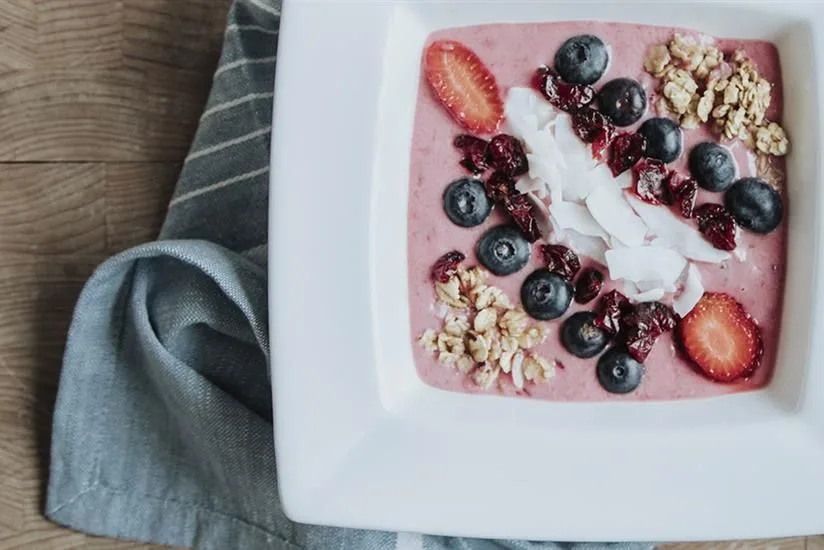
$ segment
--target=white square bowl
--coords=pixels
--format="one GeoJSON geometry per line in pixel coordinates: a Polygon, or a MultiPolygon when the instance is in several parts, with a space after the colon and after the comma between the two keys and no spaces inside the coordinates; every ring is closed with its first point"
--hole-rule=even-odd
{"type": "Polygon", "coordinates": [[[280,36],[273,135],[270,228],[270,300],[276,448],[281,499],[288,517],[306,523],[481,537],[565,540],[685,540],[786,536],[824,532],[824,326],[822,322],[822,129],[820,108],[824,22],[824,3],[655,2],[376,2],[285,1],[280,36]],[[714,36],[767,39],[778,45],[785,88],[784,122],[795,145],[789,159],[789,252],[780,348],[773,382],[764,390],[715,398],[671,402],[559,403],[445,392],[421,383],[413,364],[407,298],[406,222],[410,147],[423,45],[432,30],[473,24],[593,19],[688,27],[714,36]]]}

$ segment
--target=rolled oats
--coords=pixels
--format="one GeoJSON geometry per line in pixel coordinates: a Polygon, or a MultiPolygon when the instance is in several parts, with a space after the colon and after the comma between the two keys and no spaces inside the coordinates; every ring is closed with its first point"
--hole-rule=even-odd
{"type": "Polygon", "coordinates": [[[497,319],[497,313],[495,309],[490,307],[479,311],[476,315],[473,323],[473,327],[476,332],[482,333],[495,326],[497,319]]]}
{"type": "Polygon", "coordinates": [[[429,352],[437,354],[438,362],[471,376],[483,389],[490,389],[499,378],[500,372],[510,375],[516,388],[522,388],[526,380],[525,365],[532,365],[528,381],[536,383],[548,380],[549,376],[544,375],[541,365],[549,365],[548,361],[533,353],[525,351],[545,342],[549,331],[544,325],[531,325],[527,314],[520,308],[514,308],[506,294],[499,288],[487,284],[488,273],[478,267],[467,269],[461,267],[447,283],[436,283],[435,288],[438,299],[444,310],[441,316],[443,322],[442,331],[425,330],[418,340],[421,346],[429,352]]]}
{"type": "Polygon", "coordinates": [[[700,126],[701,121],[696,114],[689,113],[684,115],[681,119],[680,124],[683,128],[688,129],[694,129],[700,126]]]}
{"type": "Polygon", "coordinates": [[[529,381],[538,382],[548,382],[555,374],[555,366],[543,357],[537,356],[530,356],[523,366],[524,374],[524,378],[529,381]]]}
{"type": "Polygon", "coordinates": [[[510,336],[516,338],[520,336],[526,329],[528,325],[528,317],[524,310],[520,309],[512,309],[505,312],[500,319],[498,323],[499,327],[510,336]]]}
{"type": "Polygon", "coordinates": [[[483,363],[487,361],[489,356],[489,344],[484,337],[485,336],[472,332],[467,334],[466,342],[466,346],[468,349],[472,358],[478,363],[483,363]]]}
{"type": "Polygon", "coordinates": [[[475,306],[479,311],[489,307],[497,306],[501,295],[503,295],[502,291],[496,287],[488,286],[482,286],[475,296],[475,306]]]}
{"type": "Polygon", "coordinates": [[[465,348],[463,339],[458,337],[452,336],[442,331],[438,336],[437,341],[438,353],[438,359],[442,364],[447,365],[453,364],[465,352],[465,348]]]}
{"type": "Polygon", "coordinates": [[[525,358],[523,353],[519,351],[514,356],[512,360],[512,381],[516,388],[523,389],[524,385],[524,378],[523,365],[525,358]]]}
{"type": "Polygon", "coordinates": [[[455,361],[455,368],[461,372],[467,374],[475,368],[476,363],[471,356],[463,355],[455,361]]]}
{"type": "Polygon", "coordinates": [[[709,77],[715,69],[719,67],[723,61],[723,54],[720,49],[713,47],[706,47],[703,52],[703,56],[700,62],[694,70],[695,76],[700,79],[705,79],[709,77]]]}
{"type": "Polygon", "coordinates": [[[741,139],[748,148],[774,156],[786,155],[790,145],[786,133],[780,125],[766,119],[766,115],[771,103],[772,84],[761,76],[752,60],[741,50],[735,51],[731,60],[725,60],[723,52],[709,41],[698,41],[694,37],[675,34],[668,44],[660,44],[650,48],[644,63],[645,70],[660,80],[660,95],[654,105],[659,116],[674,116],[685,130],[695,128],[702,123],[711,123],[715,131],[730,140],[741,139]]]}
{"type": "Polygon", "coordinates": [[[428,352],[433,353],[438,350],[438,346],[436,342],[437,336],[436,332],[432,329],[428,329],[423,332],[418,341],[419,344],[428,352]]]}
{"type": "Polygon", "coordinates": [[[702,122],[707,122],[712,111],[715,99],[715,95],[712,89],[706,89],[698,102],[696,112],[698,119],[702,122]]]}
{"type": "Polygon", "coordinates": [[[645,70],[657,78],[662,77],[671,61],[671,57],[668,48],[664,45],[655,45],[650,50],[645,62],[645,70]]]}
{"type": "Polygon", "coordinates": [[[511,373],[512,364],[512,360],[515,354],[515,351],[503,351],[500,356],[498,363],[503,372],[507,374],[511,373]]]}
{"type": "Polygon", "coordinates": [[[444,330],[447,334],[458,337],[462,337],[469,329],[470,327],[468,319],[465,315],[456,315],[450,312],[445,320],[444,326],[444,330]]]}
{"type": "Polygon", "coordinates": [[[466,307],[466,300],[461,295],[459,281],[457,277],[454,276],[445,283],[435,283],[436,294],[439,300],[452,307],[458,308],[462,308],[466,307]]]}
{"type": "Polygon", "coordinates": [[[472,378],[474,382],[484,390],[489,390],[496,382],[500,373],[500,368],[494,366],[489,364],[483,364],[473,373],[472,378]]]}
{"type": "Polygon", "coordinates": [[[546,331],[536,326],[532,326],[520,335],[518,340],[520,348],[525,349],[530,349],[544,342],[548,335],[546,331]]]}

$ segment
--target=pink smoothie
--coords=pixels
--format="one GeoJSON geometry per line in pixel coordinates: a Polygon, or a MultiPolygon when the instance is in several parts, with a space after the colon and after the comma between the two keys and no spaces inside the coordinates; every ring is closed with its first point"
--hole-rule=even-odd
{"type": "MultiPolygon", "coordinates": [[[[761,365],[751,378],[730,384],[714,383],[698,373],[676,348],[671,333],[659,338],[645,363],[647,372],[638,390],[625,395],[610,394],[601,388],[595,376],[596,359],[577,359],[562,348],[558,335],[562,321],[574,311],[596,308],[597,300],[583,306],[574,303],[565,317],[548,323],[552,334],[535,352],[564,364],[548,384],[530,384],[520,393],[506,380],[501,391],[508,395],[523,395],[555,401],[664,400],[714,396],[758,389],[768,384],[774,367],[780,326],[787,243],[785,196],[785,222],[766,237],[740,231],[739,244],[747,252],[744,262],[734,258],[720,265],[697,263],[707,292],[726,292],[742,303],[761,328],[765,349],[761,365]]],[[[435,312],[435,297],[429,269],[443,253],[456,249],[467,254],[466,266],[479,265],[474,252],[476,241],[487,229],[506,220],[498,211],[480,226],[466,230],[452,224],[442,210],[442,192],[450,182],[467,175],[459,165],[460,153],[450,145],[455,135],[465,132],[436,100],[422,76],[419,90],[411,157],[408,231],[409,298],[413,355],[419,376],[428,385],[451,391],[482,392],[468,377],[437,362],[436,358],[415,342],[425,329],[441,330],[441,321],[435,312]]],[[[475,51],[495,76],[504,96],[510,87],[528,87],[537,66],[551,65],[555,52],[566,39],[577,34],[595,34],[611,47],[611,62],[607,73],[594,85],[596,89],[607,80],[621,76],[652,84],[651,78],[643,72],[643,63],[649,46],[668,42],[674,33],[697,34],[683,29],[598,22],[566,22],[558,23],[488,25],[441,30],[430,36],[427,43],[441,39],[459,40],[475,51]]],[[[769,42],[718,39],[717,44],[725,52],[743,48],[755,62],[761,74],[775,85],[768,118],[779,122],[782,105],[781,71],[776,48],[769,42]]],[[[501,288],[517,303],[522,281],[541,264],[535,243],[530,263],[522,271],[504,278],[490,276],[490,283],[501,288]]],[[[740,176],[754,176],[745,145],[739,143],[733,146],[740,176]]],[[[713,136],[704,128],[684,132],[684,151],[713,136]]],[[[700,191],[697,203],[722,201],[722,194],[700,191]]],[[[686,154],[670,166],[686,174],[686,154]]],[[[648,87],[649,104],[654,106],[655,98],[648,87]]],[[[782,161],[776,167],[785,170],[782,161]]]]}

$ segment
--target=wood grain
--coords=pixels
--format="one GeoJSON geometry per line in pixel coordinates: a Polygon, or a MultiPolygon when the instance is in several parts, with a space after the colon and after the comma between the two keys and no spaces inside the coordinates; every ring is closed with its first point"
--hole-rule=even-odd
{"type": "MultiPolygon", "coordinates": [[[[29,550],[146,550],[166,547],[92,537],[53,525],[41,516],[47,469],[51,418],[65,337],[75,302],[85,280],[105,257],[154,238],[160,227],[172,189],[204,104],[219,52],[229,0],[0,0],[0,289],[0,550],[22,549],[29,550]]],[[[805,539],[663,545],[669,550],[715,550],[739,548],[794,550],[824,550],[824,536],[805,539]]]]}
{"type": "Polygon", "coordinates": [[[91,273],[107,256],[155,238],[205,101],[222,39],[228,0],[0,0],[0,287],[0,550],[83,549],[110,550],[166,548],[87,536],[49,523],[42,514],[47,471],[51,420],[65,338],[77,296],[91,273]]]}
{"type": "Polygon", "coordinates": [[[10,70],[23,69],[29,69],[33,67],[36,59],[37,29],[37,12],[34,0],[2,0],[0,4],[0,73],[10,70]]]}

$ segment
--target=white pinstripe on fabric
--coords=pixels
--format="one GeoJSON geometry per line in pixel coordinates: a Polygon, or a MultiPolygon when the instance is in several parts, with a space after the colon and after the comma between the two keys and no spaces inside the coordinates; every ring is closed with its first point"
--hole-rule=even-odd
{"type": "Polygon", "coordinates": [[[253,59],[242,59],[222,65],[217,70],[214,74],[215,78],[231,70],[242,66],[266,63],[274,63],[276,60],[276,56],[253,59]]]}
{"type": "Polygon", "coordinates": [[[202,121],[213,114],[259,99],[266,99],[271,98],[275,95],[272,91],[267,93],[252,93],[236,99],[218,104],[206,110],[202,115],[200,120],[202,121]]]}
{"type": "Polygon", "coordinates": [[[232,24],[227,26],[227,32],[240,31],[255,31],[260,32],[266,34],[276,35],[279,33],[279,29],[272,29],[264,27],[259,25],[249,24],[245,25],[237,24],[232,24]]]}
{"type": "Polygon", "coordinates": [[[204,157],[215,153],[235,145],[246,142],[261,136],[268,134],[271,130],[271,125],[268,125],[260,129],[230,140],[227,140],[194,152],[190,153],[184,163],[189,163],[190,161],[204,157]]]}
{"type": "Polygon", "coordinates": [[[277,16],[280,16],[280,11],[278,8],[265,4],[266,0],[247,0],[250,4],[262,10],[267,13],[277,16]]]}
{"type": "Polygon", "coordinates": [[[181,195],[173,199],[169,204],[170,208],[196,197],[227,187],[234,184],[249,180],[266,173],[269,171],[269,166],[243,174],[192,191],[181,195]]]}

